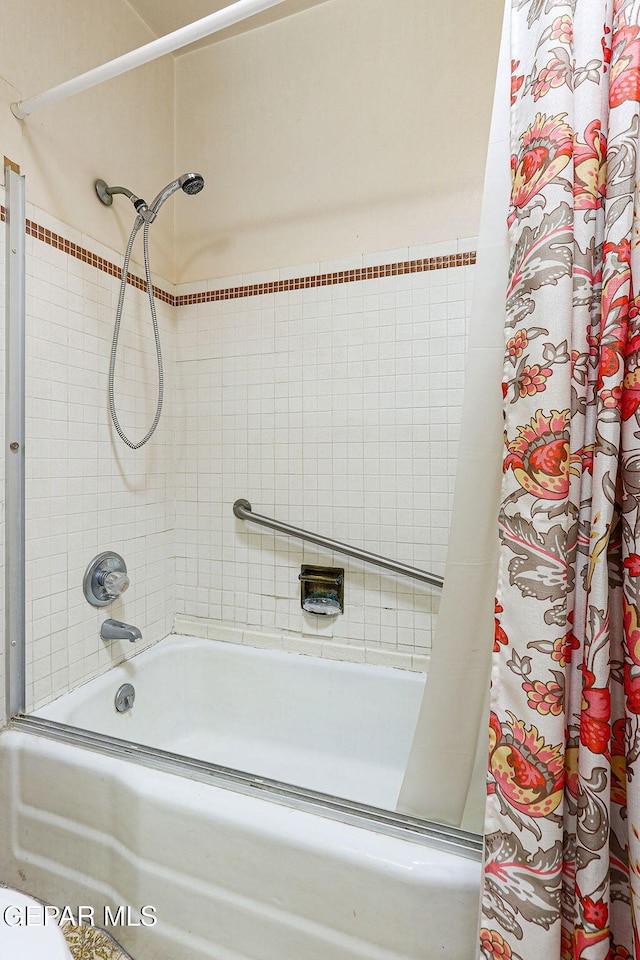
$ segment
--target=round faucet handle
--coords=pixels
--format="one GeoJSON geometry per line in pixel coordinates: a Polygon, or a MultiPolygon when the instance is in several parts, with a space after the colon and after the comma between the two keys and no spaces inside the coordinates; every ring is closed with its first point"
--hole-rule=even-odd
{"type": "Polygon", "coordinates": [[[117,598],[129,588],[130,584],[130,580],[126,573],[118,571],[112,571],[104,576],[102,583],[109,597],[117,598]]]}
{"type": "Polygon", "coordinates": [[[107,550],[95,556],[85,571],[83,582],[83,590],[85,598],[92,606],[101,607],[107,606],[128,589],[130,583],[125,562],[121,556],[112,550],[107,550]]]}

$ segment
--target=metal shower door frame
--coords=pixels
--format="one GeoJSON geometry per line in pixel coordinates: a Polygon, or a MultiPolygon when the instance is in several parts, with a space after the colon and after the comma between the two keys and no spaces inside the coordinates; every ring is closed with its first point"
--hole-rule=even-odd
{"type": "Polygon", "coordinates": [[[5,688],[7,717],[11,718],[24,712],[26,704],[26,572],[25,549],[25,323],[26,252],[25,178],[7,164],[5,169],[5,467],[5,688]]]}

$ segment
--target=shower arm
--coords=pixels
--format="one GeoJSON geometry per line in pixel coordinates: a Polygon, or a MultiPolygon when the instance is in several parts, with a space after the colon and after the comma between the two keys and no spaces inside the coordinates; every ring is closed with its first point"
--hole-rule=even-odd
{"type": "Polygon", "coordinates": [[[138,214],[140,221],[140,226],[144,221],[153,222],[155,215],[149,208],[146,201],[138,197],[129,189],[122,186],[117,186],[109,187],[103,179],[100,179],[95,182],[96,193],[103,204],[110,206],[113,201],[113,196],[118,194],[126,196],[133,204],[138,214]]]}
{"type": "Polygon", "coordinates": [[[108,187],[107,190],[109,196],[112,197],[116,194],[120,194],[124,195],[134,203],[139,199],[136,195],[126,188],[121,186],[115,186],[113,187],[108,187]]]}
{"type": "Polygon", "coordinates": [[[11,111],[16,118],[22,120],[43,107],[56,103],[158,58],[213,34],[279,4],[285,0],[238,0],[230,5],[209,15],[82,74],[29,99],[11,103],[11,111]]]}

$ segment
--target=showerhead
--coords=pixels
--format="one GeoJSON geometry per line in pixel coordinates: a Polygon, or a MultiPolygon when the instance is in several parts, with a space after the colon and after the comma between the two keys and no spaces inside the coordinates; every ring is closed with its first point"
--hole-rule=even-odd
{"type": "Polygon", "coordinates": [[[185,193],[189,195],[194,195],[200,192],[204,186],[204,179],[201,174],[192,173],[188,173],[179,178],[180,186],[185,193]]]}
{"type": "Polygon", "coordinates": [[[199,174],[190,172],[183,175],[173,181],[164,188],[156,197],[150,205],[150,210],[153,217],[155,216],[162,205],[175,191],[181,188],[184,192],[190,195],[199,193],[204,188],[204,178],[199,174]]]}

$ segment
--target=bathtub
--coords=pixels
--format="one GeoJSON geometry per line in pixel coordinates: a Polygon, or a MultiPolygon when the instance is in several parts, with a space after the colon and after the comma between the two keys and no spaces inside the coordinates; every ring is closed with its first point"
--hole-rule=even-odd
{"type": "Polygon", "coordinates": [[[35,714],[68,724],[382,808],[394,810],[407,762],[424,689],[425,675],[376,666],[348,663],[217,641],[174,635],[39,711],[35,714]],[[120,714],[114,708],[114,697],[121,684],[132,683],[136,692],[133,709],[120,714]]]}
{"type": "MultiPolygon", "coordinates": [[[[474,957],[480,861],[400,835],[394,836],[259,797],[37,736],[18,724],[0,733],[0,808],[11,811],[0,837],[0,879],[58,905],[85,904],[97,912],[125,905],[136,915],[143,905],[155,907],[156,926],[128,926],[111,931],[136,960],[437,960],[469,960],[474,957]]],[[[425,681],[420,675],[378,667],[349,664],[207,640],[173,636],[38,712],[41,717],[230,767],[373,806],[394,808],[425,681]],[[132,683],[137,693],[133,708],[119,715],[113,699],[121,683],[132,683]]]]}

